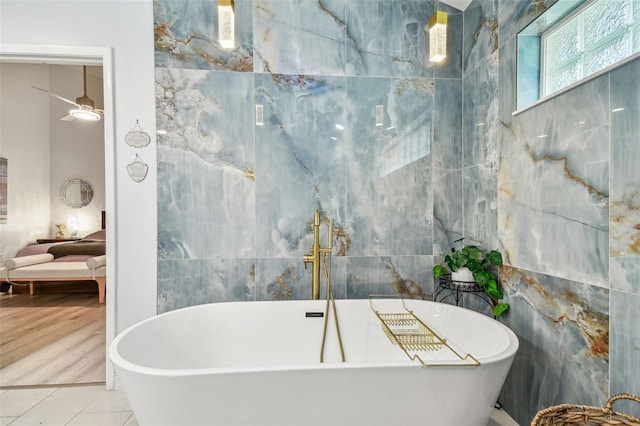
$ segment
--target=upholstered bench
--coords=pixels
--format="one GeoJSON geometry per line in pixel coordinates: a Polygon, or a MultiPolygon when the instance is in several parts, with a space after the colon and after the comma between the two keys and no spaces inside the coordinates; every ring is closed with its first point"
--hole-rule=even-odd
{"type": "Polygon", "coordinates": [[[37,254],[39,255],[26,256],[14,258],[6,261],[4,267],[0,268],[0,280],[4,280],[12,284],[13,281],[28,282],[30,289],[30,294],[34,295],[34,282],[43,281],[82,281],[93,280],[97,282],[99,295],[99,303],[104,303],[105,299],[106,277],[106,255],[93,257],[81,262],[53,262],[53,256],[49,254],[37,254]]]}

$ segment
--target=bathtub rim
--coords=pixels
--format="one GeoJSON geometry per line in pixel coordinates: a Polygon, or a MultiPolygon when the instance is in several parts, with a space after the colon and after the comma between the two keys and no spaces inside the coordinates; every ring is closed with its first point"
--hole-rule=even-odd
{"type": "MultiPolygon", "coordinates": [[[[423,366],[416,361],[404,360],[369,362],[331,362],[293,365],[229,367],[187,368],[163,368],[149,367],[134,363],[125,359],[118,351],[118,344],[133,330],[159,318],[183,314],[187,310],[206,309],[212,305],[245,304],[264,304],[285,303],[285,301],[251,301],[243,302],[236,301],[232,302],[217,302],[190,306],[159,314],[141,321],[126,328],[115,337],[109,346],[108,353],[110,361],[116,366],[134,373],[159,377],[190,377],[204,375],[209,375],[271,373],[286,371],[308,371],[312,370],[354,368],[352,369],[373,368],[422,368],[426,369],[443,368],[456,368],[471,369],[478,368],[478,366],[423,366]]],[[[510,357],[514,358],[519,346],[519,340],[513,331],[504,324],[481,313],[461,307],[444,303],[426,300],[414,299],[419,302],[425,302],[457,310],[464,310],[466,314],[470,314],[491,321],[495,321],[495,325],[506,333],[509,343],[504,349],[489,356],[478,357],[481,366],[501,362],[510,357]]],[[[354,300],[367,300],[365,299],[339,299],[336,303],[354,300]]],[[[310,300],[294,300],[289,302],[319,302],[310,300]]]]}

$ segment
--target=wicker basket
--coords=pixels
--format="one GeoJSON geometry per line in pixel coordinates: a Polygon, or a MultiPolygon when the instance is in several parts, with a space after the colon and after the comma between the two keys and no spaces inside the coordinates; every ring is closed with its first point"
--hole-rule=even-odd
{"type": "Polygon", "coordinates": [[[611,397],[607,402],[605,408],[580,405],[565,404],[549,407],[538,412],[532,421],[530,426],[546,426],[551,425],[558,426],[567,425],[598,426],[602,425],[631,426],[640,426],[640,419],[628,415],[615,412],[612,408],[613,403],[617,400],[622,399],[629,399],[640,403],[640,397],[629,394],[618,394],[611,397]]]}

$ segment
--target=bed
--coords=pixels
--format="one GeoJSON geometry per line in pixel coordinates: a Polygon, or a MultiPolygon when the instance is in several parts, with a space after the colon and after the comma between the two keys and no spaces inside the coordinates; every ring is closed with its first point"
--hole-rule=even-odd
{"type": "Polygon", "coordinates": [[[104,303],[106,284],[106,251],[105,230],[101,229],[78,240],[52,243],[32,244],[19,251],[15,257],[6,261],[4,267],[0,268],[0,279],[10,284],[29,285],[31,296],[35,291],[34,282],[57,281],[64,282],[94,280],[98,286],[99,303],[104,303]]]}

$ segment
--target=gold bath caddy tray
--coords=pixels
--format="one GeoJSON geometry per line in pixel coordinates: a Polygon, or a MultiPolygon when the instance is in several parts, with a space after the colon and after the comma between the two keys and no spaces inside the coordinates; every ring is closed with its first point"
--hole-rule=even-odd
{"type": "Polygon", "coordinates": [[[382,329],[390,341],[395,345],[399,346],[412,361],[419,361],[424,367],[451,366],[479,366],[480,362],[471,354],[461,355],[449,345],[445,339],[441,337],[421,320],[410,310],[405,306],[404,299],[400,299],[404,312],[394,313],[382,313],[374,308],[373,300],[382,298],[393,299],[398,297],[391,295],[370,295],[369,300],[371,308],[381,322],[382,329]],[[450,359],[443,360],[425,361],[426,353],[446,351],[453,355],[450,359]]]}

